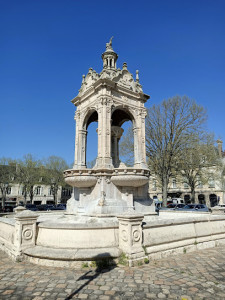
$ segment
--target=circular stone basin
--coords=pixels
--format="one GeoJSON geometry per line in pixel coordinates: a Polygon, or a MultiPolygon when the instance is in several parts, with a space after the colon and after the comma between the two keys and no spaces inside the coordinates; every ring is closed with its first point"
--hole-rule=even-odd
{"type": "Polygon", "coordinates": [[[116,186],[127,187],[125,186],[132,187],[139,187],[144,185],[147,183],[148,183],[149,178],[145,176],[139,175],[135,175],[129,174],[131,175],[119,175],[113,176],[112,175],[111,180],[116,186]]]}
{"type": "Polygon", "coordinates": [[[65,177],[65,182],[74,187],[80,188],[91,187],[95,185],[97,181],[97,177],[94,177],[96,176],[85,174],[87,175],[76,175],[65,177]]]}

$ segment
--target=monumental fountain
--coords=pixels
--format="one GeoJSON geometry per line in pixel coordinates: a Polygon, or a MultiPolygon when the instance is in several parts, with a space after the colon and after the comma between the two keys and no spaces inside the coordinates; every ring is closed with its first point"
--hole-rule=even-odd
{"type": "Polygon", "coordinates": [[[145,125],[146,109],[144,105],[149,98],[149,96],[143,93],[142,87],[139,82],[138,70],[136,73],[136,80],[134,80],[132,75],[128,70],[125,62],[122,69],[117,68],[117,61],[118,55],[112,50],[112,39],[106,45],[106,51],[102,54],[103,66],[103,71],[99,74],[91,68],[86,76],[83,75],[82,85],[77,96],[71,102],[77,107],[75,116],[76,124],[75,153],[75,160],[73,169],[65,171],[65,180],[69,185],[73,186],[73,195],[67,204],[67,214],[102,215],[114,216],[120,213],[133,210],[147,214],[152,212],[151,202],[148,196],[148,192],[149,170],[146,161],[145,134],[145,125]],[[120,161],[119,154],[119,141],[123,133],[122,125],[126,121],[132,121],[134,140],[134,166],[128,167],[120,161]],[[98,133],[98,151],[95,165],[92,169],[88,169],[86,165],[86,145],[88,126],[93,122],[98,122],[97,135],[98,133]]]}
{"type": "Polygon", "coordinates": [[[111,39],[102,55],[103,69],[99,74],[92,69],[83,78],[81,87],[78,94],[71,102],[77,107],[75,115],[76,124],[75,147],[75,158],[73,168],[64,172],[65,181],[73,187],[72,197],[67,201],[67,212],[41,212],[35,213],[19,207],[15,214],[0,218],[0,248],[16,260],[26,259],[34,263],[42,265],[68,267],[81,267],[85,265],[94,266],[94,262],[103,260],[118,261],[119,257],[125,257],[130,266],[150,259],[159,258],[168,255],[212,247],[225,243],[225,216],[202,212],[163,212],[158,216],[154,211],[154,205],[148,195],[149,170],[146,161],[145,136],[145,123],[146,111],[144,104],[150,97],[143,93],[142,87],[139,82],[139,75],[137,70],[135,81],[124,62],[122,69],[117,68],[117,61],[118,55],[113,51],[111,39]],[[132,121],[134,140],[134,165],[129,167],[119,160],[119,141],[123,133],[122,125],[126,121],[132,121]],[[86,159],[88,126],[93,122],[97,122],[98,148],[96,163],[93,168],[87,168],[86,159]]]}

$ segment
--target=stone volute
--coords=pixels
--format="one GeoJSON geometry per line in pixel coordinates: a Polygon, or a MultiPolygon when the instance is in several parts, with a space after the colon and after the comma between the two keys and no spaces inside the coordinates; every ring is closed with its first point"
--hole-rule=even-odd
{"type": "Polygon", "coordinates": [[[132,75],[128,70],[125,62],[122,69],[117,68],[117,62],[118,56],[112,47],[112,37],[106,45],[106,51],[102,54],[103,66],[103,70],[99,74],[90,67],[87,76],[83,75],[82,84],[78,94],[71,102],[77,107],[75,115],[76,126],[74,168],[64,172],[65,181],[73,187],[73,193],[71,198],[67,204],[67,214],[104,215],[116,215],[130,210],[130,209],[146,213],[153,210],[148,195],[148,185],[149,171],[146,161],[145,134],[145,125],[146,109],[143,104],[149,99],[149,96],[143,93],[142,87],[139,82],[139,75],[137,70],[135,82],[132,75]],[[119,141],[123,133],[122,124],[127,121],[132,121],[134,140],[134,166],[128,167],[120,161],[119,152],[119,141]],[[92,169],[88,169],[86,165],[87,139],[88,127],[91,122],[98,122],[98,127],[97,131],[98,139],[98,152],[95,165],[92,169]]]}

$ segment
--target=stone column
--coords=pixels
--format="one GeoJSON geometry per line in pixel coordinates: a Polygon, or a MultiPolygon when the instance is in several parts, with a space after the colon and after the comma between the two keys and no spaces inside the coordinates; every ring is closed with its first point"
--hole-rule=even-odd
{"type": "Polygon", "coordinates": [[[111,147],[111,106],[107,97],[102,97],[101,101],[101,105],[98,110],[99,114],[98,123],[98,154],[97,163],[98,167],[108,168],[112,168],[111,147]]]}
{"type": "Polygon", "coordinates": [[[143,112],[138,111],[137,114],[136,121],[136,128],[135,126],[133,130],[134,134],[134,145],[135,159],[134,164],[142,168],[147,168],[146,159],[146,154],[145,135],[145,121],[146,113],[145,111],[143,112]]]}
{"type": "Polygon", "coordinates": [[[16,257],[20,257],[25,249],[35,246],[36,238],[37,224],[36,226],[38,216],[37,214],[33,212],[28,210],[25,210],[21,212],[17,214],[16,213],[15,220],[16,220],[15,227],[14,242],[15,250],[15,255],[16,257]]]}
{"type": "Polygon", "coordinates": [[[134,165],[139,166],[141,162],[140,147],[140,140],[139,135],[140,137],[140,132],[139,128],[135,127],[133,128],[134,140],[134,165]]]}
{"type": "Polygon", "coordinates": [[[78,164],[78,152],[79,138],[78,129],[79,129],[80,113],[78,110],[75,114],[75,117],[74,118],[76,123],[75,130],[75,149],[74,164],[74,168],[76,168],[78,164]]]}
{"type": "Polygon", "coordinates": [[[79,132],[79,141],[78,156],[79,160],[78,162],[78,166],[86,167],[86,142],[87,134],[87,130],[81,129],[77,132],[79,132]]]}
{"type": "Polygon", "coordinates": [[[144,216],[144,215],[131,212],[127,212],[117,217],[119,222],[119,248],[124,252],[127,257],[129,265],[129,266],[133,266],[135,263],[135,261],[142,260],[146,257],[145,254],[144,250],[142,246],[142,227],[141,227],[144,216]]]}
{"type": "Polygon", "coordinates": [[[120,160],[119,159],[119,141],[124,131],[121,127],[117,126],[112,126],[111,129],[112,140],[112,144],[111,148],[112,150],[111,154],[114,167],[119,167],[120,160]]]}
{"type": "Polygon", "coordinates": [[[147,165],[146,160],[146,148],[145,131],[145,119],[147,114],[148,113],[144,110],[141,115],[141,150],[142,156],[141,154],[142,158],[141,159],[143,164],[147,165]]]}

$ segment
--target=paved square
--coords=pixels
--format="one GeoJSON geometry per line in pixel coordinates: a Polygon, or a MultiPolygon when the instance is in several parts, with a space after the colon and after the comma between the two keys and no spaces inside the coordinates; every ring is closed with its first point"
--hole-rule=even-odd
{"type": "Polygon", "coordinates": [[[45,299],[103,299],[164,299],[225,299],[225,247],[219,247],[210,249],[174,256],[160,260],[152,261],[147,265],[132,268],[122,267],[116,267],[98,272],[87,268],[79,270],[37,266],[26,262],[13,262],[7,255],[0,251],[0,299],[19,299],[23,300],[30,299],[40,300],[45,299]]]}

